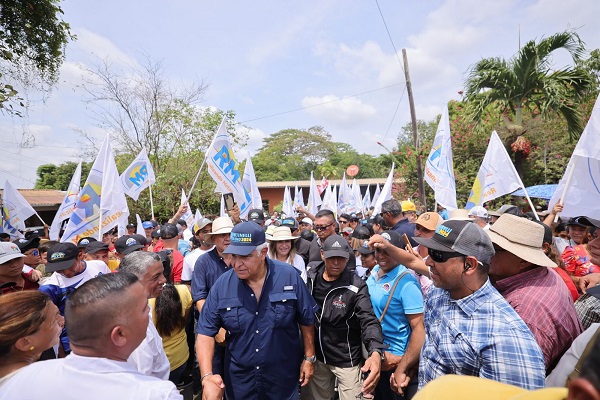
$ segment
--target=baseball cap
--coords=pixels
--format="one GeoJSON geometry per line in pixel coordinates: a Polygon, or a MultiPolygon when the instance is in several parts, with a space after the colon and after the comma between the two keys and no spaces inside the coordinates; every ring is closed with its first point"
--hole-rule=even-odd
{"type": "Polygon", "coordinates": [[[232,228],[230,235],[230,245],[225,249],[224,254],[232,254],[244,256],[248,255],[260,245],[265,243],[265,232],[260,225],[254,222],[248,221],[237,224],[232,228]]]}
{"type": "Polygon", "coordinates": [[[465,220],[447,220],[436,229],[434,236],[430,238],[414,237],[413,239],[418,243],[428,248],[444,252],[457,252],[467,256],[472,256],[482,263],[489,265],[491,260],[495,253],[492,242],[488,235],[477,225],[465,220]]]}
{"type": "Polygon", "coordinates": [[[151,238],[157,239],[160,238],[160,230],[159,228],[157,229],[152,230],[151,234],[151,238]]]}
{"type": "Polygon", "coordinates": [[[87,254],[94,254],[99,251],[105,250],[108,251],[109,247],[107,243],[98,241],[94,241],[90,243],[89,243],[85,249],[87,254]]]}
{"type": "Polygon", "coordinates": [[[248,213],[248,219],[249,221],[260,222],[260,223],[264,222],[264,213],[262,209],[250,209],[248,213]]]}
{"type": "Polygon", "coordinates": [[[480,206],[475,206],[470,209],[468,213],[468,217],[488,218],[488,212],[484,207],[480,206]]]}
{"type": "Polygon", "coordinates": [[[497,210],[493,211],[489,211],[488,214],[490,216],[500,217],[502,214],[506,213],[518,216],[522,216],[522,214],[518,207],[513,205],[503,205],[497,210]]]}
{"type": "Polygon", "coordinates": [[[140,234],[132,234],[131,236],[136,239],[139,243],[145,246],[145,245],[149,244],[147,238],[144,236],[140,234]]]}
{"type": "Polygon", "coordinates": [[[285,226],[290,228],[291,231],[298,229],[298,223],[296,219],[294,218],[286,218],[282,221],[281,226],[285,226]]]}
{"type": "Polygon", "coordinates": [[[400,203],[401,205],[402,212],[406,213],[407,212],[415,212],[417,211],[416,207],[414,203],[410,201],[403,201],[400,203]]]}
{"type": "Polygon", "coordinates": [[[19,247],[20,251],[23,252],[32,248],[37,248],[40,242],[40,238],[38,237],[30,237],[29,239],[21,238],[14,241],[12,242],[15,244],[19,247]]]}
{"type": "Polygon", "coordinates": [[[131,223],[128,223],[126,226],[127,229],[131,228],[135,228],[135,224],[131,223]]]}
{"type": "Polygon", "coordinates": [[[353,229],[350,227],[346,227],[342,229],[342,233],[346,236],[349,236],[353,233],[353,229]]]}
{"type": "Polygon", "coordinates": [[[72,267],[79,254],[79,249],[74,243],[59,243],[50,248],[47,253],[47,263],[45,268],[46,272],[52,272],[65,270],[72,267]]]}
{"type": "Polygon", "coordinates": [[[77,247],[81,249],[87,249],[87,247],[90,243],[95,242],[98,240],[92,237],[84,237],[80,239],[79,239],[77,243],[77,247]]]}
{"type": "Polygon", "coordinates": [[[114,246],[116,251],[122,255],[126,255],[134,251],[142,249],[145,246],[139,242],[133,235],[124,235],[116,240],[114,246]]]}
{"type": "Polygon", "coordinates": [[[161,238],[165,240],[172,239],[178,236],[179,234],[179,230],[175,224],[169,223],[163,224],[160,230],[161,234],[161,238]]]}
{"type": "Polygon", "coordinates": [[[364,226],[360,225],[356,227],[352,233],[352,237],[357,239],[364,240],[369,239],[371,235],[370,234],[369,229],[364,226]]]}
{"type": "Polygon", "coordinates": [[[211,220],[207,218],[203,218],[199,221],[196,221],[196,222],[193,227],[193,232],[196,233],[202,229],[206,226],[210,224],[212,224],[212,220],[211,220]]]}
{"type": "Polygon", "coordinates": [[[176,222],[176,224],[178,224],[182,226],[183,228],[183,226],[187,227],[187,222],[183,219],[177,219],[176,222]]]}
{"type": "Polygon", "coordinates": [[[428,230],[433,231],[437,229],[443,220],[439,214],[435,212],[425,212],[420,215],[416,221],[410,223],[417,224],[428,230]]]}
{"type": "Polygon", "coordinates": [[[385,231],[380,234],[382,238],[386,240],[396,247],[401,248],[405,248],[406,244],[399,233],[393,230],[388,230],[386,231],[385,231]]]}
{"type": "Polygon", "coordinates": [[[572,225],[576,225],[584,227],[593,227],[600,228],[600,221],[590,218],[583,216],[580,216],[576,217],[570,218],[568,222],[567,221],[567,226],[572,225]]]}
{"type": "Polygon", "coordinates": [[[301,222],[302,223],[306,224],[313,225],[313,221],[308,217],[306,217],[302,219],[301,222]]]}
{"type": "Polygon", "coordinates": [[[151,221],[145,221],[141,223],[143,224],[142,225],[143,229],[148,229],[153,228],[154,225],[153,224],[151,221]]]}
{"type": "Polygon", "coordinates": [[[368,242],[365,242],[356,250],[360,253],[364,255],[372,254],[376,251],[368,246],[368,242]]]}
{"type": "Polygon", "coordinates": [[[18,246],[11,242],[0,242],[0,264],[3,264],[13,259],[26,257],[21,252],[18,246]]]}
{"type": "Polygon", "coordinates": [[[330,235],[325,241],[322,248],[325,258],[335,257],[339,257],[350,258],[350,248],[347,242],[344,238],[339,235],[330,235]]]}

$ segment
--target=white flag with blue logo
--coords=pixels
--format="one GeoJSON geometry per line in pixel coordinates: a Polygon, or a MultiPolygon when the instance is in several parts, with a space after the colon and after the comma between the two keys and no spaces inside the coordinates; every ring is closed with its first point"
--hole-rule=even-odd
{"type": "Polygon", "coordinates": [[[250,157],[247,157],[246,162],[242,184],[246,192],[250,193],[251,199],[251,208],[258,209],[263,209],[262,199],[259,191],[255,174],[252,162],[250,157]]]}
{"type": "Polygon", "coordinates": [[[124,193],[136,201],[137,201],[142,190],[148,187],[156,181],[154,172],[146,152],[145,147],[142,150],[125,171],[121,174],[120,178],[123,184],[124,193]]]}
{"type": "Polygon", "coordinates": [[[3,195],[3,231],[13,237],[23,237],[18,230],[25,230],[25,220],[35,214],[37,213],[27,201],[7,180],[5,183],[3,195]]]}
{"type": "Polygon", "coordinates": [[[74,209],[79,196],[80,188],[82,164],[80,161],[76,168],[67,190],[67,192],[57,212],[49,230],[49,236],[50,240],[58,241],[62,222],[69,219],[74,209]]]}

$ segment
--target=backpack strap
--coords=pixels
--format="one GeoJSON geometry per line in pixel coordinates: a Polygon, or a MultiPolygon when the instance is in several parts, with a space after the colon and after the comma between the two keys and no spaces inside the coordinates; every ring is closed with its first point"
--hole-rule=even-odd
{"type": "Polygon", "coordinates": [[[394,292],[398,284],[403,277],[405,275],[409,273],[409,271],[407,270],[398,276],[390,292],[388,300],[379,319],[380,324],[381,323],[385,315],[393,297],[394,292]]]}

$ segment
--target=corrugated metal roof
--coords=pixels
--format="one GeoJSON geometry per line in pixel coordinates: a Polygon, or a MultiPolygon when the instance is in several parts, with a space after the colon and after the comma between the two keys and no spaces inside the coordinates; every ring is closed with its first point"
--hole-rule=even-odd
{"type": "MultiPolygon", "coordinates": [[[[34,207],[39,206],[57,206],[61,204],[65,195],[65,192],[51,189],[18,189],[18,192],[28,201],[30,205],[34,207]]],[[[1,195],[3,196],[3,190],[0,190],[1,195]]]]}
{"type": "MultiPolygon", "coordinates": [[[[258,188],[285,188],[285,186],[294,187],[297,183],[298,187],[310,187],[310,180],[304,180],[300,181],[290,181],[268,182],[257,182],[258,188]]],[[[386,178],[369,178],[367,179],[358,179],[356,180],[359,185],[367,185],[369,184],[373,185],[380,184],[380,185],[385,184],[386,178]]],[[[341,178],[336,180],[329,180],[330,185],[337,185],[341,184],[341,178]]],[[[351,184],[354,179],[346,179],[347,184],[351,184]]],[[[318,185],[322,182],[319,180],[315,180],[317,185],[318,185]]]]}

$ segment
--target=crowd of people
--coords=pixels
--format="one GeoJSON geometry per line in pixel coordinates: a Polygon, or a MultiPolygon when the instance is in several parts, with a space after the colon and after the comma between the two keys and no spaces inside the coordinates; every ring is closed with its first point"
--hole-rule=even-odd
{"type": "Polygon", "coordinates": [[[15,240],[0,234],[0,399],[37,399],[49,395],[65,398],[103,398],[180,399],[185,396],[207,399],[437,399],[600,399],[600,221],[582,215],[560,221],[561,205],[536,215],[509,204],[492,211],[480,206],[465,210],[419,212],[413,202],[392,199],[383,202],[380,213],[334,213],[326,208],[313,215],[300,206],[295,217],[253,209],[243,221],[236,205],[226,216],[200,219],[190,226],[181,218],[187,211],[185,204],[165,223],[143,221],[144,235],[136,234],[136,225],[127,225],[128,234],[117,238],[114,231],[105,233],[100,241],[88,236],[74,244],[46,240],[47,232],[32,231],[15,240]]]}

